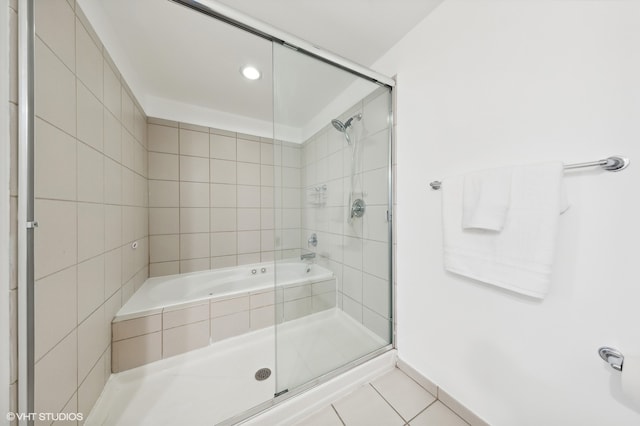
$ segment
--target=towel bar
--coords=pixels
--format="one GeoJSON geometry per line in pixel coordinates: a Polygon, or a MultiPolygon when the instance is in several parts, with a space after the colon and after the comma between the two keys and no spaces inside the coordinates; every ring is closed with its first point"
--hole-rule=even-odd
{"type": "MultiPolygon", "coordinates": [[[[616,156],[612,156],[605,159],[590,162],[570,164],[565,165],[564,168],[566,170],[582,168],[599,166],[606,170],[615,172],[623,170],[629,166],[630,160],[626,157],[616,156]]],[[[433,190],[439,190],[442,185],[442,181],[433,181],[429,184],[433,190]]]]}

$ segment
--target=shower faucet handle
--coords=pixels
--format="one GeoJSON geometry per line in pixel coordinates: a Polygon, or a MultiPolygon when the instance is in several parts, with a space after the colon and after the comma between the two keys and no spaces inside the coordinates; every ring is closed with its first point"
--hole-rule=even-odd
{"type": "Polygon", "coordinates": [[[308,245],[308,247],[316,247],[318,242],[317,235],[316,233],[312,233],[308,239],[307,241],[308,245]]]}
{"type": "Polygon", "coordinates": [[[366,210],[366,206],[365,202],[361,199],[355,199],[351,207],[351,218],[355,217],[359,218],[363,216],[366,210]]]}

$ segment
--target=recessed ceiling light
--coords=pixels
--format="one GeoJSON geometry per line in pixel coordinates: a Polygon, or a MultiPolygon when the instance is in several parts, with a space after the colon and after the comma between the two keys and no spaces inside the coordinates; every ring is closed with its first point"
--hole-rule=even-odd
{"type": "Polygon", "coordinates": [[[255,80],[260,79],[261,75],[260,71],[256,68],[252,66],[248,65],[241,68],[241,74],[246,78],[250,80],[255,80]]]}

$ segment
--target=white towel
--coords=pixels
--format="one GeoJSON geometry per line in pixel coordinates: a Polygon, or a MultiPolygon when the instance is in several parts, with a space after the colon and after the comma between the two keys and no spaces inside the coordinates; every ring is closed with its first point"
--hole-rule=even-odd
{"type": "Polygon", "coordinates": [[[479,229],[463,229],[461,225],[462,219],[464,176],[458,176],[445,179],[442,184],[443,196],[444,267],[449,271],[533,297],[542,298],[548,293],[560,213],[566,206],[566,200],[562,199],[564,192],[562,187],[563,165],[559,162],[513,168],[509,209],[502,231],[498,233],[479,229]]]}
{"type": "Polygon", "coordinates": [[[513,167],[480,171],[464,175],[463,203],[462,224],[463,229],[483,229],[495,231],[499,231],[503,229],[509,207],[513,167]]]}

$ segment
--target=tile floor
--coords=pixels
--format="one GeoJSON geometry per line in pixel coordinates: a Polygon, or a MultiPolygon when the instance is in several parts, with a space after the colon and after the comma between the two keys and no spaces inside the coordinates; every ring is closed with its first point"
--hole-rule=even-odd
{"type": "Polygon", "coordinates": [[[297,426],[378,426],[468,426],[465,421],[399,369],[395,369],[370,383],[365,385],[348,395],[297,423],[297,426]]]}

